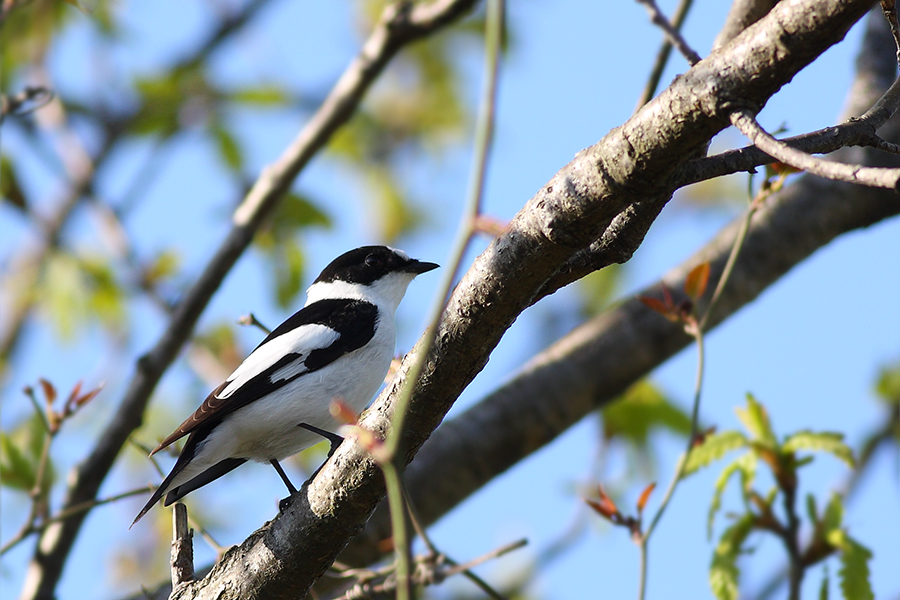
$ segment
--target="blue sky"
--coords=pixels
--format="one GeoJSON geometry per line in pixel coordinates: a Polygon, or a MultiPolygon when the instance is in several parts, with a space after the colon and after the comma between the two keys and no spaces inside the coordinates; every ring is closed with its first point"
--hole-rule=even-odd
{"type": "MultiPolygon", "coordinates": [[[[703,419],[721,430],[740,427],[733,410],[750,391],[768,406],[777,430],[785,434],[802,428],[843,431],[854,444],[878,424],[879,409],[870,391],[878,366],[900,357],[899,273],[900,222],[893,220],[842,238],[822,250],[709,336],[703,419]]],[[[662,37],[636,2],[511,2],[508,14],[516,43],[502,68],[496,137],[486,189],[485,212],[508,220],[563,164],[630,116],[662,37]]],[[[596,421],[588,418],[556,442],[502,476],[434,527],[433,540],[454,559],[465,560],[524,536],[530,547],[480,568],[479,572],[495,582],[531,566],[532,559],[562,532],[582,506],[572,488],[588,479],[596,445],[596,421]]],[[[279,2],[214,58],[214,73],[220,82],[280,81],[295,89],[327,89],[359,46],[350,3],[279,2]]],[[[141,248],[177,247],[188,275],[195,273],[226,232],[231,184],[201,135],[183,134],[131,219],[131,230],[141,248]]],[[[60,89],[76,97],[101,85],[124,90],[134,73],[148,74],[189,49],[210,18],[211,3],[168,2],[119,4],[128,40],[99,62],[87,24],[71,26],[50,61],[60,89]]],[[[60,464],[72,464],[87,452],[86,435],[97,432],[107,420],[136,357],[154,342],[165,321],[150,306],[139,306],[130,317],[137,324],[125,358],[104,355],[101,335],[94,331],[77,344],[60,343],[43,320],[33,325],[5,394],[3,423],[6,427],[30,408],[8,397],[39,377],[49,377],[64,387],[78,379],[107,380],[109,391],[74,423],[72,439],[61,439],[60,464]]],[[[706,511],[716,473],[712,470],[689,479],[679,491],[651,546],[650,597],[708,597],[707,568],[713,547],[705,538],[706,511]]],[[[603,527],[595,518],[572,550],[537,576],[534,590],[542,599],[561,600],[599,591],[614,598],[636,595],[639,555],[624,533],[603,527]]],[[[860,26],[774,97],[760,117],[770,131],[785,123],[793,134],[834,124],[851,79],[860,26]]],[[[444,263],[466,187],[471,152],[466,141],[435,159],[411,160],[407,183],[430,216],[428,227],[400,242],[413,256],[444,263]]],[[[880,456],[845,518],[852,534],[875,552],[872,578],[877,598],[899,593],[893,566],[900,563],[897,456],[880,456]]],[[[360,181],[344,176],[338,164],[318,157],[303,174],[299,186],[326,200],[336,227],[306,236],[310,276],[346,248],[376,241],[360,181]]],[[[94,511],[81,535],[59,591],[60,598],[115,598],[136,588],[123,589],[104,572],[113,559],[109,552],[152,530],[126,530],[142,499],[94,511]]],[[[627,296],[682,261],[736,214],[736,210],[698,211],[675,197],[629,265],[621,294],[627,296]]],[[[219,543],[236,544],[272,515],[282,484],[267,466],[249,466],[195,494],[192,506],[211,516],[219,543]]],[[[252,311],[270,324],[291,314],[275,306],[261,261],[250,251],[231,274],[201,320],[201,326],[252,311]]],[[[542,304],[523,314],[453,411],[463,409],[499,384],[542,347],[549,308],[542,304]]],[[[302,124],[295,112],[278,110],[262,116],[235,115],[251,174],[275,159],[302,124]]],[[[400,309],[399,351],[408,349],[417,338],[438,277],[423,277],[415,282],[400,309]]],[[[153,405],[182,413],[166,416],[176,424],[206,393],[193,384],[189,398],[183,390],[189,379],[182,364],[163,379],[153,405]]],[[[708,52],[728,3],[698,0],[684,30],[687,40],[703,55],[708,52]]],[[[685,407],[692,395],[695,354],[686,350],[654,373],[653,379],[685,407]]],[[[804,483],[823,500],[848,474],[839,462],[823,456],[804,472],[804,483]]],[[[100,173],[102,192],[116,198],[149,148],[137,142],[110,173],[100,173]]],[[[0,208],[0,248],[4,261],[30,240],[17,215],[4,206],[0,208]]],[[[152,474],[133,451],[104,484],[103,494],[113,494],[152,474]]],[[[3,598],[19,590],[30,543],[4,557],[0,583],[3,598]]],[[[774,540],[764,540],[744,571],[748,580],[760,582],[783,555],[774,540]]],[[[476,47],[461,47],[468,100],[477,99],[481,64],[476,47]]],[[[3,540],[21,523],[24,502],[3,490],[3,540]]],[[[65,235],[78,248],[96,244],[96,226],[83,213],[65,235]]],[[[682,442],[660,438],[660,482],[668,481],[682,442]]],[[[574,309],[577,293],[567,289],[544,302],[574,309]]],[[[676,55],[663,79],[664,84],[687,67],[676,55]]],[[[4,131],[4,152],[14,152],[21,141],[4,131]]],[[[197,543],[197,564],[210,561],[211,550],[197,543]]],[[[58,189],[37,183],[38,198],[51,198],[58,189]]],[[[805,593],[817,591],[820,570],[812,571],[805,593]]],[[[744,145],[734,132],[724,135],[720,145],[744,145]]],[[[254,346],[257,334],[241,329],[245,348],[254,346]]],[[[612,456],[611,469],[625,474],[630,466],[612,456]]],[[[468,589],[464,582],[452,582],[447,589],[468,589]]],[[[26,167],[39,176],[37,161],[26,167]]]]}

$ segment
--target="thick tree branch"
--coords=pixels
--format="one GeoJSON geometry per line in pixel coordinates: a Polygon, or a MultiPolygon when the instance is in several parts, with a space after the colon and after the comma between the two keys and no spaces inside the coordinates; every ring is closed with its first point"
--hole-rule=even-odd
{"type": "MultiPolygon", "coordinates": [[[[581,153],[531,199],[498,239],[479,257],[453,293],[410,404],[404,438],[407,461],[433,432],[462,390],[481,369],[504,332],[537,295],[546,281],[575,253],[600,237],[617,215],[635,202],[660,207],[672,196],[672,176],[687,158],[704,148],[713,135],[728,125],[728,115],[740,106],[760,107],[803,67],[844,36],[848,28],[867,11],[872,2],[857,0],[783,0],[769,15],[716,54],[697,64],[630,120],[581,153]]],[[[331,563],[350,537],[360,530],[384,492],[381,477],[372,461],[352,445],[344,445],[335,453],[313,482],[306,484],[286,511],[224,556],[207,577],[175,597],[258,598],[292,598],[303,594],[331,563]]],[[[363,418],[362,425],[382,434],[390,422],[392,404],[416,349],[412,350],[399,375],[363,418]]]]}
{"type": "MultiPolygon", "coordinates": [[[[892,61],[887,61],[881,51],[885,44],[892,44],[889,34],[878,20],[870,17],[868,30],[858,57],[858,74],[850,98],[864,98],[867,103],[854,105],[841,125],[786,139],[781,142],[807,153],[829,153],[848,146],[869,146],[891,151],[894,145],[884,141],[876,132],[893,116],[900,106],[900,79],[893,80],[896,69],[892,61]],[[878,85],[873,84],[865,73],[879,73],[878,85]],[[893,82],[885,92],[884,77],[889,77],[893,82]]],[[[537,296],[537,300],[588,274],[611,264],[626,262],[639,245],[662,206],[645,203],[635,203],[619,214],[602,236],[587,248],[578,252],[546,282],[537,296]],[[631,241],[625,244],[621,243],[623,236],[631,241]]],[[[759,166],[776,161],[754,145],[742,149],[725,152],[719,155],[691,160],[681,166],[673,177],[673,185],[677,188],[727,174],[747,171],[752,172],[759,166]]]]}
{"type": "MultiPolygon", "coordinates": [[[[70,474],[64,508],[95,498],[101,484],[129,435],[141,424],[143,413],[153,389],[189,338],[200,315],[219,286],[251,241],[254,234],[306,164],[325,144],[333,133],[351,117],[365,93],[397,51],[407,44],[428,35],[466,13],[474,5],[474,0],[438,0],[426,5],[413,5],[407,1],[388,5],[375,29],[356,58],[351,63],[322,105],[279,159],[264,170],[244,201],[235,212],[233,227],[196,282],[175,309],[168,327],[152,350],[138,360],[136,372],[116,413],[99,437],[98,443],[89,457],[70,474]]],[[[80,515],[49,527],[41,537],[29,566],[22,598],[52,598],[67,557],[86,515],[80,515]]]]}
{"type": "MultiPolygon", "coordinates": [[[[407,469],[405,482],[423,523],[433,523],[493,478],[548,443],[591,412],[615,399],[623,391],[692,342],[680,327],[663,319],[634,298],[582,325],[533,359],[510,381],[459,416],[441,425],[407,469]]],[[[726,287],[714,313],[714,323],[720,323],[749,303],[797,264],[840,235],[900,214],[900,200],[891,191],[803,176],[758,210],[731,279],[734,283],[726,287]]],[[[893,55],[889,45],[881,45],[881,63],[862,65],[848,103],[848,112],[861,113],[894,78],[893,55]]],[[[711,283],[718,280],[739,229],[739,218],[696,254],[662,278],[671,289],[682,289],[684,277],[696,264],[709,260],[712,267],[711,283]]],[[[339,559],[350,564],[370,564],[380,557],[376,543],[389,535],[390,528],[385,511],[379,507],[363,533],[354,540],[339,559]]],[[[897,166],[900,158],[857,148],[841,151],[842,158],[874,166],[897,166]]],[[[890,34],[875,12],[860,56],[865,63],[873,58],[865,46],[875,40],[890,41],[890,34]]],[[[892,140],[900,140],[900,119],[894,119],[886,129],[892,140]]],[[[658,288],[654,285],[634,296],[653,294],[658,288]]]]}

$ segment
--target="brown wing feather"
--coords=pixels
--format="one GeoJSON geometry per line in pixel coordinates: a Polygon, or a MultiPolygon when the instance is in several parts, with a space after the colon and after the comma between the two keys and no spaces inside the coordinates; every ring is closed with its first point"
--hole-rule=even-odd
{"type": "Polygon", "coordinates": [[[189,417],[171,434],[166,438],[148,455],[152,456],[181,438],[189,434],[201,425],[217,415],[222,406],[226,404],[227,400],[218,398],[217,394],[223,390],[227,385],[229,381],[225,381],[209,394],[198,409],[189,417]]]}

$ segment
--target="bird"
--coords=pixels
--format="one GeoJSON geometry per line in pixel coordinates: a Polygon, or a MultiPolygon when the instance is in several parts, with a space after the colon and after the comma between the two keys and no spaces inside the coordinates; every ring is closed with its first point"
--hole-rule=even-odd
{"type": "Polygon", "coordinates": [[[133,521],[132,527],[164,496],[165,507],[250,460],[272,464],[292,495],[296,491],[278,462],[326,438],[331,442],[331,453],[343,439],[334,431],[337,425],[330,412],[331,402],[338,400],[360,413],[383,382],[393,357],[396,340],[395,313],[411,281],[420,274],[439,268],[438,264],[411,259],[404,251],[385,246],[364,246],[344,253],[328,264],[307,290],[307,303],[268,335],[226,379],[205,398],[200,407],[150,453],[150,457],[183,437],[188,436],[175,465],[133,521]]]}

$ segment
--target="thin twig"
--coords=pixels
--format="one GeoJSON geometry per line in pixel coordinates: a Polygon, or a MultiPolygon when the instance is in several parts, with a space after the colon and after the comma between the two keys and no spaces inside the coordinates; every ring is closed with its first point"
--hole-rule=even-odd
{"type": "Polygon", "coordinates": [[[896,47],[896,57],[898,65],[900,65],[900,23],[898,23],[898,18],[895,0],[881,0],[881,6],[883,13],[889,24],[892,35],[893,35],[896,47]]]}
{"type": "Polygon", "coordinates": [[[654,0],[635,0],[645,7],[650,15],[651,21],[662,29],[670,43],[682,54],[691,66],[700,62],[701,58],[697,52],[693,50],[683,37],[680,32],[662,13],[656,4],[654,0]]]}
{"type": "Polygon", "coordinates": [[[694,446],[698,432],[699,412],[705,364],[704,341],[703,330],[696,325],[693,330],[688,332],[695,337],[697,349],[697,363],[690,433],[685,451],[679,459],[673,476],[662,500],[647,528],[638,540],[641,559],[638,600],[644,600],[646,596],[646,581],[648,566],[648,542],[671,500],[678,484],[682,478],[691,452],[694,446]]]}
{"type": "Polygon", "coordinates": [[[391,433],[385,443],[385,451],[390,457],[395,453],[402,436],[403,426],[409,402],[437,332],[437,327],[458,272],[466,249],[476,231],[476,225],[481,211],[488,158],[493,138],[500,57],[505,16],[505,0],[488,0],[485,27],[485,81],[476,124],[473,164],[466,203],[448,261],[450,267],[445,270],[427,320],[429,334],[425,336],[417,350],[417,358],[410,366],[406,376],[409,382],[398,396],[392,420],[391,433]]]}
{"type": "Polygon", "coordinates": [[[506,600],[502,595],[470,569],[488,560],[502,555],[527,544],[527,540],[524,539],[498,549],[490,553],[461,565],[445,554],[441,553],[428,535],[426,530],[422,525],[405,486],[401,481],[401,488],[410,520],[418,536],[425,544],[432,558],[442,557],[443,561],[453,567],[443,572],[442,579],[460,573],[461,573],[492,598],[496,600],[506,600]]]}
{"type": "Polygon", "coordinates": [[[800,521],[796,512],[796,485],[782,485],[783,502],[787,523],[785,534],[782,538],[789,556],[789,600],[800,600],[801,587],[805,571],[805,567],[801,559],[799,544],[800,521]]]}
{"type": "Polygon", "coordinates": [[[411,545],[406,526],[406,514],[404,498],[400,485],[398,470],[392,460],[380,464],[385,480],[391,518],[396,561],[396,579],[397,583],[396,600],[407,600],[411,598],[413,592],[411,576],[411,545]]]}
{"type": "MultiPolygon", "coordinates": [[[[839,125],[784,139],[778,142],[807,153],[829,153],[844,147],[856,145],[878,147],[880,138],[874,133],[893,116],[900,106],[900,79],[897,79],[881,97],[860,117],[850,119],[839,125]]],[[[718,155],[692,160],[685,164],[677,178],[679,187],[733,173],[751,171],[756,167],[773,162],[775,158],[756,146],[749,146],[744,148],[725,152],[718,155]]]]}
{"type": "MultiPolygon", "coordinates": [[[[641,107],[652,99],[655,94],[671,53],[672,48],[672,44],[667,36],[663,42],[657,54],[656,59],[645,87],[636,105],[635,112],[641,107]]],[[[692,5],[693,0],[681,0],[672,19],[671,25],[674,30],[679,31],[692,5]]]]}
{"type": "Polygon", "coordinates": [[[154,491],[155,486],[148,485],[105,498],[93,500],[69,507],[43,519],[39,523],[35,522],[36,516],[30,519],[21,530],[0,547],[0,555],[5,553],[24,539],[33,534],[42,532],[51,524],[65,520],[75,515],[92,509],[102,505],[110,503],[129,497],[154,491]]]}
{"type": "Polygon", "coordinates": [[[900,181],[900,169],[868,167],[857,165],[850,165],[817,158],[789,146],[775,139],[763,129],[749,110],[741,109],[732,114],[731,121],[760,150],[782,162],[795,168],[832,180],[843,181],[896,190],[900,181]]]}
{"type": "MultiPolygon", "coordinates": [[[[705,331],[707,324],[732,272],[751,225],[753,216],[768,196],[782,188],[788,173],[783,173],[773,185],[764,186],[750,202],[745,212],[736,238],[712,296],[704,311],[699,324],[700,330],[705,331]]],[[[749,181],[752,185],[752,176],[749,181]]]]}
{"type": "Polygon", "coordinates": [[[237,320],[238,324],[245,326],[254,326],[258,328],[262,331],[267,335],[271,334],[271,330],[259,321],[255,315],[252,312],[242,316],[237,320]]]}
{"type": "Polygon", "coordinates": [[[172,586],[176,588],[180,585],[194,581],[192,531],[189,527],[187,509],[183,503],[179,502],[173,506],[173,538],[170,557],[172,586]]]}
{"type": "Polygon", "coordinates": [[[12,96],[0,95],[0,125],[7,115],[17,116],[21,117],[35,111],[51,102],[55,96],[53,91],[43,86],[27,86],[20,92],[12,96]]]}
{"type": "Polygon", "coordinates": [[[451,267],[446,272],[430,314],[428,331],[406,375],[406,384],[398,397],[391,421],[391,430],[382,447],[380,466],[384,476],[387,490],[397,565],[397,599],[404,600],[412,595],[410,575],[411,546],[406,529],[404,503],[396,462],[396,452],[402,438],[403,426],[410,398],[422,371],[454,280],[469,242],[476,231],[475,227],[481,208],[488,156],[493,134],[497,84],[504,18],[504,0],[488,0],[485,49],[487,75],[476,128],[474,168],[466,206],[452,254],[451,267]]]}

